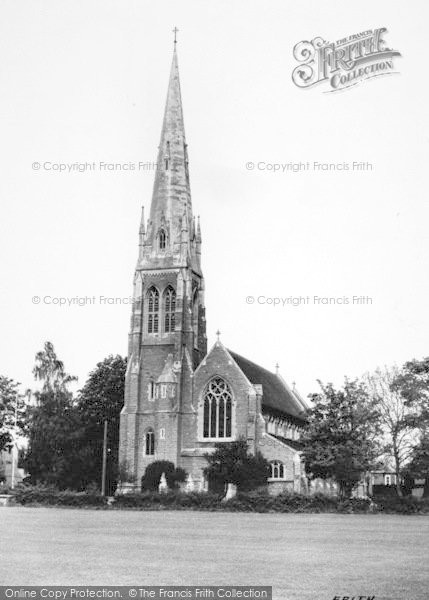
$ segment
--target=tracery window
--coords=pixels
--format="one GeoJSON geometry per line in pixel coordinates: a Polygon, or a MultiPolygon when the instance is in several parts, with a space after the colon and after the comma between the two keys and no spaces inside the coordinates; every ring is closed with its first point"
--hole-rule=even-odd
{"type": "Polygon", "coordinates": [[[164,298],[164,331],[168,333],[169,332],[174,332],[175,328],[175,321],[176,299],[176,294],[174,289],[170,286],[168,286],[165,291],[163,296],[164,298]]]}
{"type": "Polygon", "coordinates": [[[147,300],[147,308],[148,314],[147,329],[148,333],[158,333],[159,329],[159,293],[157,289],[152,286],[148,291],[146,296],[147,300]]]}
{"type": "Polygon", "coordinates": [[[278,461],[274,461],[270,463],[271,469],[271,478],[274,479],[284,479],[284,466],[282,462],[278,461]]]}
{"type": "Polygon", "coordinates": [[[227,382],[219,377],[214,377],[208,384],[204,396],[203,438],[221,438],[223,439],[232,437],[232,394],[231,389],[227,382]]]}

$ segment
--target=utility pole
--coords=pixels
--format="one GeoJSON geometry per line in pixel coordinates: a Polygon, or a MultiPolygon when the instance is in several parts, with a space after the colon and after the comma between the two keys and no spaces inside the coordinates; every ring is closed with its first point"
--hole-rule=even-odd
{"type": "Polygon", "coordinates": [[[14,424],[13,440],[12,453],[12,458],[11,481],[11,488],[14,489],[15,485],[15,463],[18,459],[18,456],[16,444],[17,419],[18,411],[18,399],[20,395],[16,394],[15,401],[14,424]]]}
{"type": "Polygon", "coordinates": [[[101,494],[103,496],[105,496],[106,488],[106,479],[107,457],[107,425],[108,423],[106,418],[104,421],[104,425],[103,448],[102,471],[101,494]]]}

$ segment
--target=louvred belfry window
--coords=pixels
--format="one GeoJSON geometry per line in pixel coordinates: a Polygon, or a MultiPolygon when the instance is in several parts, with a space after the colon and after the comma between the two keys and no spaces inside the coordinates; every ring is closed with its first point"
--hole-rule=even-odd
{"type": "Polygon", "coordinates": [[[232,437],[232,393],[230,387],[226,381],[219,377],[214,377],[208,384],[204,396],[203,438],[217,438],[224,439],[232,437]]]}
{"type": "Polygon", "coordinates": [[[147,309],[148,313],[147,328],[148,333],[158,333],[159,329],[159,292],[155,287],[151,287],[147,293],[147,309]]]}
{"type": "Polygon", "coordinates": [[[175,329],[175,321],[176,299],[176,294],[174,290],[171,286],[168,286],[164,293],[164,331],[168,333],[169,332],[173,332],[175,329]]]}

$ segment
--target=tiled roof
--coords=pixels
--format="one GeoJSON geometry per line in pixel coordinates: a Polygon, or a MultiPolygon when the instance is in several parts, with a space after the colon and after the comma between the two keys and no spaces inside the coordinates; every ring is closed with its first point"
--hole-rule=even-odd
{"type": "Polygon", "coordinates": [[[287,438],[285,438],[281,436],[270,434],[271,435],[280,441],[286,444],[295,450],[302,450],[303,446],[301,442],[287,438]]]}
{"type": "Polygon", "coordinates": [[[288,416],[294,421],[301,423],[305,420],[305,412],[297,399],[277,375],[241,356],[229,350],[231,356],[252,384],[258,384],[262,385],[263,394],[262,403],[263,412],[271,413],[277,416],[288,416]]]}

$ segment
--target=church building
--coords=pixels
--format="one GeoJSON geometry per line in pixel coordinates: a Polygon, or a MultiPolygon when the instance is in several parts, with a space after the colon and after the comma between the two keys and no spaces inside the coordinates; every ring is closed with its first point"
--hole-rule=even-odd
{"type": "Polygon", "coordinates": [[[176,47],[172,61],[149,218],[146,224],[142,213],[139,235],[139,254],[134,277],[133,302],[130,329],[124,405],[121,415],[119,462],[131,481],[120,484],[123,491],[139,488],[141,479],[149,463],[167,459],[188,473],[188,489],[204,490],[208,488],[202,471],[208,465],[204,455],[214,449],[215,443],[246,439],[250,452],[260,451],[271,464],[270,491],[276,493],[285,490],[304,491],[306,480],[300,453],[300,435],[306,423],[307,406],[296,390],[288,386],[278,372],[273,373],[226,348],[218,336],[215,345],[207,352],[206,315],[204,300],[205,284],[201,266],[202,240],[200,223],[193,215],[190,188],[188,151],[185,136],[176,47]]]}

